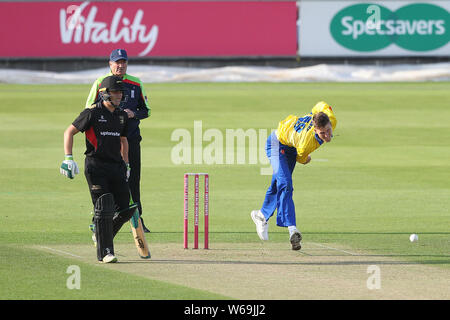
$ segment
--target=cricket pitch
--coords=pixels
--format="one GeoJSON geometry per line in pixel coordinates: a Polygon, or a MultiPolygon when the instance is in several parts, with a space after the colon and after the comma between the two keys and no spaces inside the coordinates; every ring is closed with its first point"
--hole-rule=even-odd
{"type": "MultiPolygon", "coordinates": [[[[150,244],[152,258],[148,260],[140,259],[133,244],[119,244],[114,247],[120,263],[103,265],[103,267],[148,278],[208,291],[241,300],[342,299],[450,299],[450,274],[447,269],[405,261],[392,256],[370,254],[340,247],[335,244],[329,244],[308,242],[302,243],[302,251],[291,251],[290,247],[276,242],[266,243],[215,243],[210,250],[183,249],[182,245],[173,243],[165,244],[150,244]],[[371,286],[374,269],[378,271],[377,287],[371,286]]],[[[54,246],[36,246],[33,248],[94,264],[97,264],[95,250],[91,245],[56,245],[54,246]]]]}

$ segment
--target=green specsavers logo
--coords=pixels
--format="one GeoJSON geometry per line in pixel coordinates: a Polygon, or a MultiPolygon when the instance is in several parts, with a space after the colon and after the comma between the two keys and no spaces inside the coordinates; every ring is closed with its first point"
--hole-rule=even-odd
{"type": "Polygon", "coordinates": [[[330,25],[330,30],[333,37],[340,45],[352,50],[366,52],[378,50],[382,49],[392,44],[394,44],[404,49],[418,52],[434,50],[446,45],[450,39],[450,15],[448,11],[441,7],[435,5],[423,3],[417,3],[404,6],[394,12],[385,7],[375,4],[370,4],[366,3],[353,5],[345,8],[336,14],[333,18],[330,25]]]}

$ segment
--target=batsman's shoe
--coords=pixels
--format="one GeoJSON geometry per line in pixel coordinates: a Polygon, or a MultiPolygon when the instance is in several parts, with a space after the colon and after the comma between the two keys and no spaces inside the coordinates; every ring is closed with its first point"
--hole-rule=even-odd
{"type": "Polygon", "coordinates": [[[302,237],[301,233],[297,230],[290,236],[290,242],[292,246],[292,250],[300,250],[301,248],[301,243],[302,237]]]}
{"type": "Polygon", "coordinates": [[[264,216],[261,212],[260,210],[255,210],[251,212],[251,217],[255,224],[257,233],[260,239],[264,241],[268,240],[268,228],[269,226],[264,216]]]}
{"type": "Polygon", "coordinates": [[[103,258],[102,262],[105,263],[116,263],[118,261],[116,257],[112,254],[108,254],[103,258]]]}

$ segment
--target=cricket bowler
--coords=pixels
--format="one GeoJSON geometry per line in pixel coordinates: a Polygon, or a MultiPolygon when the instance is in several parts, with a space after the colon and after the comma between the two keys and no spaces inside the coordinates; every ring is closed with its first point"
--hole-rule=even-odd
{"type": "Polygon", "coordinates": [[[94,213],[93,222],[95,227],[93,239],[97,248],[97,258],[100,262],[109,263],[117,262],[114,252],[113,239],[124,223],[130,220],[136,208],[130,206],[130,194],[127,181],[129,176],[127,131],[128,127],[128,117],[126,112],[118,109],[124,99],[126,90],[122,83],[122,78],[115,76],[108,76],[99,84],[100,101],[88,108],[84,109],[68,128],[64,131],[64,143],[65,159],[60,168],[60,172],[72,180],[79,172],[77,164],[73,159],[72,151],[73,145],[73,136],[79,132],[84,132],[86,137],[85,141],[86,145],[85,174],[94,207],[94,213]]]}
{"type": "Polygon", "coordinates": [[[301,250],[302,233],[296,228],[296,217],[293,199],[293,189],[292,174],[297,162],[306,165],[312,160],[310,154],[323,144],[331,141],[337,122],[331,106],[322,101],[316,104],[310,113],[302,117],[291,115],[279,123],[277,130],[270,135],[266,143],[266,152],[273,169],[273,173],[271,183],[266,193],[261,209],[252,211],[251,216],[256,226],[257,234],[261,240],[268,241],[268,220],[277,210],[277,226],[288,228],[292,250],[301,250]]]}

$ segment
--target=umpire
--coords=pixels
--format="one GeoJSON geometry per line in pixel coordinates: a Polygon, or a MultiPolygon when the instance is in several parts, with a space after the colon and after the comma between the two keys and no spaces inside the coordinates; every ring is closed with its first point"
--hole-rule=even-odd
{"type": "Polygon", "coordinates": [[[94,208],[95,239],[97,246],[97,259],[102,262],[109,263],[118,261],[114,254],[113,239],[125,222],[129,221],[136,208],[129,205],[130,195],[127,180],[129,173],[127,169],[128,157],[128,144],[127,139],[128,117],[126,112],[118,109],[124,98],[124,88],[121,77],[109,76],[104,79],[99,86],[101,101],[82,111],[64,133],[64,143],[65,159],[61,165],[60,172],[72,180],[78,172],[78,167],[72,156],[73,142],[73,136],[79,132],[84,132],[86,137],[86,144],[85,175],[89,188],[94,208]]]}
{"type": "MultiPolygon", "coordinates": [[[[151,112],[146,94],[142,83],[140,79],[136,77],[127,74],[128,57],[127,52],[123,49],[116,49],[111,52],[109,61],[110,73],[98,78],[93,84],[86,102],[86,108],[99,101],[99,86],[104,78],[113,75],[121,77],[124,85],[127,90],[127,99],[121,104],[120,108],[126,112],[129,118],[128,127],[129,163],[131,170],[128,182],[133,202],[138,204],[139,213],[142,217],[142,209],[140,193],[141,161],[141,150],[140,143],[142,139],[139,126],[141,120],[150,116],[151,112]]],[[[141,216],[144,232],[150,232],[146,227],[141,216]]]]}

